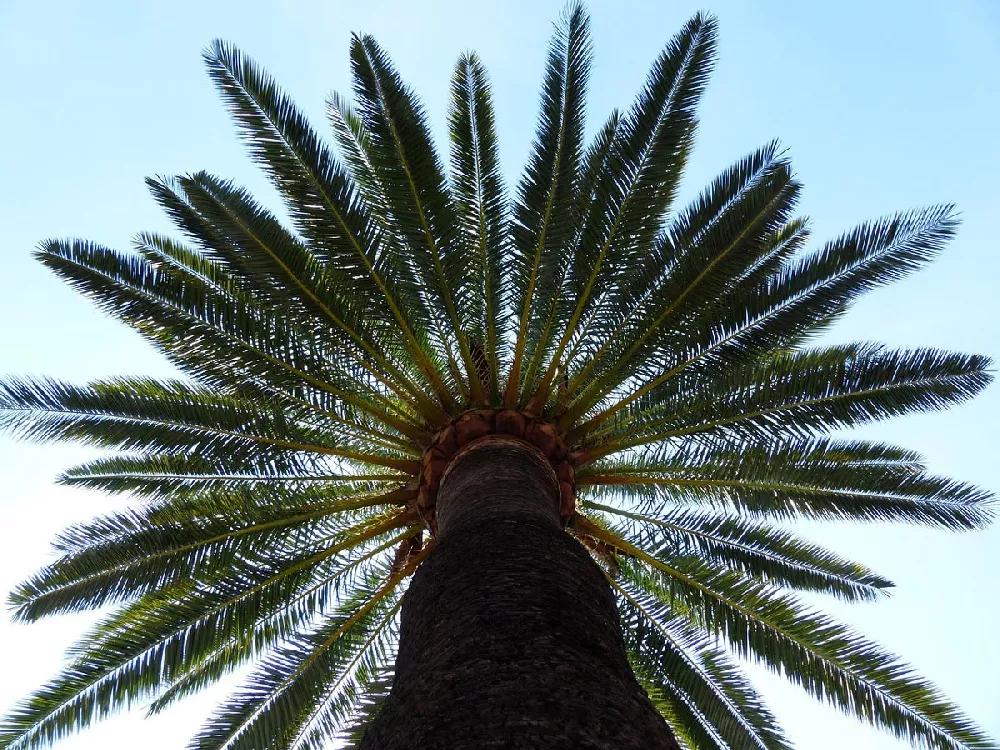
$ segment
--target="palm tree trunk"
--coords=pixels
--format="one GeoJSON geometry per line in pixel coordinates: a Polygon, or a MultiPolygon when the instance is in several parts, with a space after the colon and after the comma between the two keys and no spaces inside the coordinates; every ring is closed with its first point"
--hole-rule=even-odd
{"type": "Polygon", "coordinates": [[[614,598],[602,573],[579,542],[561,530],[558,484],[548,463],[531,446],[493,436],[459,455],[446,472],[436,501],[439,535],[436,547],[415,574],[402,606],[399,651],[391,694],[361,744],[365,750],[429,748],[497,748],[678,749],[675,739],[632,673],[624,651],[614,598]]]}

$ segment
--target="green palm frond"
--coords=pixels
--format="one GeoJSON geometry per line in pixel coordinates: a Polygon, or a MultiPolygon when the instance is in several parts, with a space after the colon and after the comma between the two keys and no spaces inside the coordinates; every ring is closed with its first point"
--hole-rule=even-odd
{"type": "Polygon", "coordinates": [[[103,311],[132,327],[175,366],[183,379],[118,378],[80,385],[23,376],[0,380],[0,429],[23,439],[82,442],[106,453],[63,473],[60,483],[128,495],[135,505],[69,528],[55,540],[56,559],[14,589],[9,602],[22,622],[64,612],[108,610],[72,651],[63,671],[13,709],[0,726],[0,748],[31,750],[139,702],[154,714],[245,666],[251,676],[207,722],[192,747],[318,749],[336,738],[357,744],[386,697],[395,669],[400,601],[411,575],[436,544],[434,494],[451,457],[470,440],[494,431],[522,438],[547,455],[560,482],[563,524],[601,566],[617,599],[626,650],[636,676],[683,746],[696,750],[787,749],[784,733],[732,656],[763,663],[817,698],[915,745],[936,750],[996,750],[997,745],[892,654],[796,599],[795,592],[826,593],[847,602],[875,600],[892,584],[871,569],[799,537],[787,524],[801,519],[916,524],[955,531],[982,528],[993,519],[992,496],[975,486],[929,473],[920,456],[907,449],[832,435],[869,422],[949,407],[977,395],[991,380],[988,358],[933,349],[894,350],[871,342],[826,346],[818,339],[861,295],[918,269],[942,249],[958,225],[951,205],[916,210],[869,222],[818,248],[809,248],[809,223],[795,213],[800,187],[783,147],[769,142],[725,170],[688,206],[673,205],[694,138],[698,105],[715,58],[716,21],[699,13],[665,46],[631,107],[613,113],[587,142],[584,123],[591,59],[590,19],[573,3],[557,27],[546,59],[536,137],[516,191],[504,186],[492,92],[484,64],[473,52],[460,57],[451,79],[447,158],[438,156],[423,106],[373,37],[353,37],[354,102],[335,94],[326,102],[337,155],[269,76],[234,47],[216,41],[204,59],[245,143],[284,201],[289,227],[234,181],[204,172],[146,180],[154,198],[184,238],[142,232],[125,252],[78,240],[47,240],[36,257],[103,311]]]}
{"type": "Polygon", "coordinates": [[[522,399],[522,367],[531,350],[545,349],[554,332],[552,317],[557,306],[575,229],[575,210],[583,155],[584,102],[591,58],[589,20],[580,4],[568,8],[563,24],[558,27],[549,51],[543,88],[541,111],[535,142],[514,204],[511,236],[513,252],[509,261],[512,278],[512,307],[518,322],[514,347],[504,398],[506,407],[516,407],[522,399]]]}
{"type": "Polygon", "coordinates": [[[393,217],[393,224],[406,249],[405,256],[419,281],[422,296],[430,312],[438,347],[448,361],[463,391],[467,383],[458,372],[457,358],[462,362],[473,402],[484,403],[485,397],[464,331],[469,323],[468,283],[470,255],[463,252],[455,234],[457,211],[431,139],[422,109],[402,82],[386,56],[371,37],[355,38],[350,49],[360,116],[369,133],[368,153],[385,194],[385,201],[393,217]],[[452,341],[458,342],[458,355],[452,351],[452,341]]]}
{"type": "Polygon", "coordinates": [[[363,447],[335,437],[321,425],[311,424],[311,411],[302,416],[288,407],[232,395],[223,395],[179,382],[164,383],[148,380],[124,380],[94,383],[84,388],[53,381],[10,380],[0,387],[1,425],[20,437],[39,441],[76,440],[99,447],[151,451],[157,453],[186,453],[222,459],[227,456],[236,462],[252,457],[274,457],[298,453],[325,456],[355,464],[369,464],[406,472],[414,472],[417,462],[367,445],[363,447]]]}
{"type": "Polygon", "coordinates": [[[628,520],[637,531],[645,532],[645,538],[671,550],[671,555],[694,556],[753,578],[790,589],[826,593],[848,600],[871,600],[893,584],[861,565],[846,560],[832,552],[800,539],[789,533],[760,523],[750,523],[736,518],[686,511],[675,511],[658,515],[635,513],[599,503],[585,502],[583,507],[604,513],[614,520],[628,520]]]}
{"type": "Polygon", "coordinates": [[[974,396],[989,382],[988,358],[933,350],[892,351],[876,345],[848,345],[779,353],[763,362],[726,369],[712,386],[696,393],[687,383],[664,383],[660,389],[651,391],[646,403],[617,421],[586,452],[591,459],[628,448],[694,435],[721,435],[760,440],[770,436],[806,436],[914,412],[945,408],[974,396]]]}
{"type": "MultiPolygon", "coordinates": [[[[582,225],[567,276],[566,311],[570,311],[564,334],[550,354],[547,346],[537,346],[531,374],[546,354],[551,361],[536,395],[535,407],[543,406],[565,348],[574,335],[578,322],[595,305],[597,289],[609,287],[629,274],[629,267],[646,253],[673,198],[692,141],[695,107],[708,77],[714,53],[715,21],[699,16],[695,16],[659,56],[633,109],[616,128],[605,159],[595,160],[600,169],[593,179],[592,197],[580,220],[582,225]]],[[[595,154],[603,154],[599,139],[595,154]]]]}
{"type": "Polygon", "coordinates": [[[980,528],[991,520],[990,494],[968,484],[927,474],[916,456],[908,451],[884,445],[821,439],[784,442],[687,444],[680,448],[661,447],[646,455],[601,460],[580,471],[578,482],[587,497],[630,502],[642,513],[656,512],[664,506],[702,504],[721,511],[763,519],[793,520],[798,518],[844,520],[855,522],[908,522],[957,530],[980,528]]]}
{"type": "Polygon", "coordinates": [[[69,540],[77,540],[62,557],[16,588],[9,600],[21,620],[34,620],[51,613],[96,608],[149,593],[169,584],[206,575],[210,580],[265,549],[289,547],[310,566],[372,537],[417,524],[413,514],[399,509],[374,517],[351,518],[355,510],[383,504],[379,495],[360,503],[327,501],[291,510],[275,505],[249,513],[229,513],[224,517],[187,513],[184,521],[157,519],[149,513],[125,513],[67,531],[57,542],[65,548],[69,540]]]}
{"type": "Polygon", "coordinates": [[[349,176],[286,96],[282,94],[271,79],[237,51],[218,41],[205,55],[208,68],[243,131],[244,138],[259,161],[264,164],[302,232],[321,253],[328,267],[336,267],[351,283],[353,293],[368,293],[371,299],[384,299],[404,340],[407,351],[428,378],[437,396],[450,407],[455,401],[419,344],[418,337],[427,325],[426,314],[417,318],[413,313],[426,312],[417,298],[391,272],[398,267],[379,257],[392,249],[383,247],[349,176]]]}
{"type": "MultiPolygon", "coordinates": [[[[319,552],[291,550],[289,554],[268,553],[228,567],[227,575],[199,575],[176,582],[108,617],[74,651],[75,658],[62,674],[21,704],[5,725],[5,740],[21,737],[19,741],[52,741],[127,703],[154,695],[165,684],[199,666],[213,651],[229,641],[252,635],[250,655],[270,643],[279,642],[322,615],[345,576],[356,572],[359,562],[365,562],[367,554],[345,559],[336,557],[342,550],[360,547],[386,533],[384,528],[370,524],[365,534],[342,534],[342,542],[319,552]]],[[[238,665],[238,660],[228,660],[225,669],[238,665]]]]}
{"type": "MultiPolygon", "coordinates": [[[[690,329],[679,329],[677,347],[669,351],[669,368],[581,425],[578,432],[591,429],[649,392],[698,364],[709,367],[745,360],[748,354],[780,349],[829,324],[831,317],[843,313],[851,301],[864,292],[900,278],[934,256],[953,233],[956,225],[951,206],[945,206],[893,217],[862,226],[818,250],[791,261],[756,287],[740,287],[738,293],[724,300],[725,306],[715,306],[716,317],[690,329]]],[[[561,417],[560,423],[567,426],[580,408],[576,407],[561,417]]]]}
{"type": "Polygon", "coordinates": [[[452,98],[450,114],[451,158],[451,178],[460,233],[458,239],[469,262],[468,273],[469,342],[475,361],[477,347],[486,363],[479,380],[489,393],[491,403],[495,403],[500,390],[501,352],[500,342],[507,337],[506,303],[503,265],[508,253],[507,241],[508,213],[500,169],[491,92],[485,68],[474,53],[459,59],[452,81],[452,98]]]}
{"type": "Polygon", "coordinates": [[[777,156],[777,144],[768,145],[722,175],[699,200],[668,225],[659,240],[637,264],[638,270],[624,276],[609,300],[613,302],[602,341],[590,355],[590,362],[577,374],[571,387],[573,392],[585,378],[590,381],[566,416],[567,420],[579,415],[605,394],[598,391],[601,383],[620,383],[620,373],[639,367],[657,347],[657,336],[676,329],[673,319],[683,316],[684,311],[714,301],[726,282],[744,272],[767,252],[769,233],[783,224],[794,206],[799,186],[791,180],[789,164],[777,156]]]}
{"type": "Polygon", "coordinates": [[[357,699],[360,690],[389,657],[389,648],[380,641],[392,640],[388,629],[399,605],[396,587],[403,573],[381,574],[373,573],[365,585],[348,597],[332,616],[313,631],[288,641],[283,647],[267,657],[239,691],[211,717],[201,734],[193,740],[196,747],[229,748],[260,748],[276,742],[291,748],[316,748],[328,735],[328,730],[339,725],[357,699]]]}
{"type": "Polygon", "coordinates": [[[862,709],[869,720],[899,738],[939,747],[990,748],[994,744],[933,688],[913,675],[911,670],[893,656],[824,615],[817,615],[788,595],[775,593],[765,585],[713,566],[696,557],[671,557],[649,545],[649,540],[630,540],[614,531],[602,531],[603,540],[636,559],[621,562],[622,574],[636,586],[652,593],[709,635],[721,635],[738,655],[758,661],[804,688],[812,695],[852,714],[862,709]]]}
{"type": "Polygon", "coordinates": [[[390,470],[374,469],[371,473],[335,472],[329,466],[296,456],[279,462],[257,460],[256,456],[245,462],[227,461],[212,461],[200,456],[158,455],[120,455],[88,462],[65,471],[57,480],[65,485],[88,487],[114,493],[128,493],[151,498],[192,494],[219,490],[228,491],[281,486],[284,492],[294,490],[296,495],[304,488],[319,487],[326,493],[339,491],[343,487],[349,487],[352,492],[368,491],[375,487],[391,490],[407,483],[409,475],[390,470]]]}
{"type": "Polygon", "coordinates": [[[658,599],[624,580],[611,583],[616,590],[626,634],[626,645],[638,677],[645,683],[654,702],[663,703],[665,709],[681,715],[686,720],[678,721],[682,741],[693,750],[709,750],[720,747],[777,750],[791,747],[785,739],[775,718],[762,702],[739,668],[711,640],[681,619],[658,599]]]}
{"type": "Polygon", "coordinates": [[[372,389],[358,373],[338,362],[323,342],[308,334],[301,325],[244,296],[235,296],[201,271],[194,273],[157,261],[166,252],[176,259],[182,256],[183,248],[147,236],[142,247],[148,259],[155,247],[156,259],[148,260],[81,242],[49,242],[38,254],[39,259],[114,316],[134,327],[184,372],[219,388],[244,390],[252,386],[268,393],[296,394],[300,401],[303,387],[313,387],[306,399],[313,403],[335,400],[333,411],[345,408],[369,414],[418,439],[422,431],[405,412],[397,415],[401,405],[383,395],[371,400],[372,389]],[[226,350],[238,356],[222,362],[217,352],[226,350]]]}
{"type": "MultiPolygon", "coordinates": [[[[386,190],[375,167],[370,133],[361,117],[348,99],[335,92],[327,99],[327,113],[335,139],[352,177],[368,208],[371,215],[393,241],[394,226],[391,217],[391,210],[387,202],[386,190]]],[[[383,254],[383,259],[399,254],[397,247],[396,252],[383,254]]]]}
{"type": "Polygon", "coordinates": [[[346,743],[345,747],[355,750],[359,747],[369,726],[382,709],[390,691],[394,673],[394,664],[386,664],[382,671],[370,681],[364,695],[360,697],[353,716],[343,727],[339,732],[338,739],[346,743]]]}
{"type": "Polygon", "coordinates": [[[287,633],[292,632],[297,623],[311,621],[315,612],[327,609],[335,597],[344,598],[356,581],[361,580],[386,559],[385,554],[413,533],[407,529],[337,562],[337,566],[314,577],[307,587],[301,587],[290,597],[277,601],[275,605],[267,609],[260,608],[250,627],[244,626],[230,634],[228,638],[213,638],[206,643],[202,653],[182,670],[175,670],[173,681],[163,689],[149,707],[150,713],[157,713],[177,701],[199,691],[271,647],[278,645],[287,633]]]}

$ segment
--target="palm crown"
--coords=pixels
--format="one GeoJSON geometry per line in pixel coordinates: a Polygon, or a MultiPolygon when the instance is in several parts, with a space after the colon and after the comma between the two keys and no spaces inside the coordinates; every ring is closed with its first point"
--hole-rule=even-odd
{"type": "Polygon", "coordinates": [[[956,227],[950,207],[913,211],[864,225],[817,249],[806,249],[807,223],[793,214],[800,188],[777,144],[768,144],[722,174],[687,208],[672,205],[695,132],[695,108],[712,65],[716,23],[696,15],[662,51],[631,109],[611,115],[588,144],[584,137],[584,103],[591,53],[586,13],[574,6],[558,28],[546,64],[536,139],[517,192],[509,199],[501,179],[489,82],[475,54],[460,58],[452,82],[449,171],[435,152],[423,109],[373,39],[355,36],[351,48],[355,103],[333,96],[328,104],[339,160],[267,75],[232,47],[217,42],[205,53],[208,66],[249,147],[282,194],[294,231],[233,183],[202,172],[147,184],[190,243],[143,233],[128,253],[80,241],[47,241],[37,257],[105,310],[135,328],[189,377],[185,380],[120,379],[81,385],[13,378],[0,386],[0,424],[27,438],[80,441],[118,452],[67,471],[61,482],[142,497],[141,505],[67,529],[55,543],[62,556],[12,593],[16,617],[28,621],[59,612],[112,608],[72,652],[65,670],[12,711],[0,733],[2,747],[34,748],[137,700],[157,711],[250,661],[255,671],[193,740],[198,748],[318,747],[335,735],[357,734],[378,706],[392,673],[400,599],[409,576],[435,545],[435,489],[454,451],[485,433],[512,433],[548,455],[562,484],[562,521],[602,566],[617,596],[629,656],[637,676],[682,743],[691,748],[788,748],[778,724],[725,649],[769,666],[814,695],[910,741],[936,748],[995,747],[960,712],[888,652],[793,598],[791,591],[823,592],[850,601],[877,598],[889,581],[774,524],[798,518],[917,523],[953,529],[977,528],[989,520],[988,495],[972,486],[926,474],[917,455],[895,446],[826,436],[843,427],[962,401],[987,385],[986,358],[933,350],[898,351],[870,344],[823,346],[814,341],[863,292],[903,276],[937,253],[956,227]]]}

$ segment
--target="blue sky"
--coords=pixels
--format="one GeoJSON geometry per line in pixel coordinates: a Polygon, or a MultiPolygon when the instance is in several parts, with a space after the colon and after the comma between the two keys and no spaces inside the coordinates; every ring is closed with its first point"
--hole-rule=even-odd
{"type": "MultiPolygon", "coordinates": [[[[273,206],[273,194],[245,156],[201,65],[200,51],[214,36],[233,41],[267,67],[321,128],[324,98],[331,90],[349,91],[347,46],[351,30],[375,34],[423,98],[439,139],[445,131],[449,75],[459,52],[478,50],[493,76],[503,161],[512,185],[531,142],[546,42],[563,1],[393,3],[389,2],[91,2],[5,0],[0,5],[0,78],[4,99],[0,144],[0,374],[42,374],[79,381],[118,374],[169,374],[169,369],[137,336],[99,314],[30,259],[31,249],[46,236],[80,236],[123,248],[137,231],[169,229],[142,185],[143,176],[206,169],[248,184],[273,206]]],[[[916,275],[861,302],[831,337],[883,341],[896,346],[939,346],[1000,356],[1000,272],[994,223],[1000,215],[1000,145],[1000,2],[739,2],[592,2],[596,58],[589,112],[591,130],[616,106],[627,106],[659,49],[694,11],[705,8],[721,19],[720,60],[701,110],[698,144],[684,184],[683,200],[741,155],[776,137],[785,144],[805,189],[802,204],[819,241],[887,212],[941,202],[957,203],[964,225],[942,258],[916,275]]],[[[903,527],[853,528],[810,526],[803,532],[867,563],[899,584],[890,599],[862,606],[825,606],[897,652],[940,686],[996,737],[1000,737],[1000,649],[996,634],[1000,525],[985,532],[961,535],[903,527]]],[[[48,541],[62,526],[111,508],[117,501],[51,484],[59,470],[93,455],[80,447],[24,445],[0,435],[0,590],[6,591],[48,558],[48,541]]],[[[921,415],[870,428],[865,433],[923,451],[931,469],[1000,491],[994,424],[1000,423],[1000,385],[973,402],[943,414],[921,415]]],[[[62,650],[91,618],[76,616],[26,626],[0,622],[0,711],[57,669],[62,650]]],[[[906,745],[849,721],[768,675],[754,673],[797,746],[819,750],[847,747],[898,750],[906,745]]],[[[58,748],[179,748],[220,695],[216,690],[144,723],[138,709],[59,744],[58,748]]]]}

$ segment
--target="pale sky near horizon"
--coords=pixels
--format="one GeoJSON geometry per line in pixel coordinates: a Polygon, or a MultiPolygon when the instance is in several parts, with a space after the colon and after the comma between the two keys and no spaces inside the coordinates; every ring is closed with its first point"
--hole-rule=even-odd
{"type": "MultiPolygon", "coordinates": [[[[167,375],[171,370],[136,335],[102,315],[32,260],[29,252],[45,237],[79,236],[124,248],[137,231],[170,229],[142,185],[144,175],[208,170],[247,184],[273,206],[275,197],[247,158],[201,65],[200,50],[215,36],[235,42],[272,72],[321,130],[325,130],[323,100],[332,89],[349,94],[348,40],[352,30],[374,34],[423,98],[440,144],[444,142],[450,72],[460,52],[478,50],[493,77],[502,157],[510,187],[515,183],[532,138],[546,43],[564,0],[466,3],[318,2],[90,2],[1,0],[0,5],[0,86],[4,94],[0,160],[0,375],[37,374],[79,381],[121,374],[167,375]]],[[[956,202],[964,221],[958,235],[940,259],[906,281],[868,296],[832,334],[835,338],[882,341],[895,346],[936,346],[1000,356],[1000,268],[994,224],[1000,216],[1000,145],[1000,1],[796,3],[675,0],[671,2],[590,2],[596,54],[588,113],[591,133],[613,107],[628,107],[655,55],[690,15],[703,8],[720,18],[719,63],[702,105],[699,135],[681,199],[689,198],[721,169],[774,137],[786,145],[804,189],[801,210],[811,218],[816,243],[862,222],[897,210],[944,202],[956,202]]],[[[822,605],[912,663],[1000,741],[1000,645],[997,638],[1000,525],[983,532],[959,535],[904,526],[855,528],[810,525],[804,533],[868,564],[898,583],[890,598],[869,605],[822,605]]],[[[49,559],[49,540],[64,526],[108,509],[118,501],[52,484],[57,472],[94,454],[79,447],[18,444],[0,434],[0,595],[49,559]]],[[[923,452],[931,469],[1000,492],[995,426],[1000,420],[1000,384],[952,411],[896,420],[864,432],[923,452]]],[[[57,670],[64,649],[92,618],[80,615],[23,626],[0,615],[0,713],[57,670]]],[[[774,677],[753,673],[798,748],[900,750],[907,745],[843,717],[774,677]]],[[[139,708],[55,745],[60,750],[182,747],[222,693],[216,689],[145,721],[139,708]]]]}

